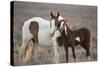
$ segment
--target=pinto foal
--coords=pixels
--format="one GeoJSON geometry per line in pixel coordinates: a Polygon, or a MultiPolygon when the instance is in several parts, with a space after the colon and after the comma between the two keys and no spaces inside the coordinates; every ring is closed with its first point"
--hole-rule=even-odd
{"type": "MultiPolygon", "coordinates": [[[[91,39],[91,34],[89,30],[85,28],[81,28],[77,30],[74,30],[74,31],[69,28],[67,24],[67,21],[63,20],[62,20],[58,22],[58,26],[57,27],[61,33],[63,35],[60,37],[60,41],[62,42],[59,42],[64,44],[64,48],[66,53],[66,62],[68,62],[68,47],[71,47],[72,49],[74,60],[76,61],[75,49],[75,45],[76,46],[80,44],[80,46],[82,46],[86,51],[86,55],[90,61],[90,52],[92,37],[91,39]],[[62,40],[61,41],[61,39],[62,39],[62,40]]],[[[61,44],[58,45],[61,46],[61,44]]]]}
{"type": "MultiPolygon", "coordinates": [[[[73,57],[76,63],[76,61],[75,48],[75,41],[74,32],[70,29],[66,23],[64,23],[62,30],[60,30],[62,35],[64,44],[64,48],[66,53],[66,62],[68,62],[68,47],[71,47],[72,48],[73,56],[73,57]]],[[[63,21],[66,22],[68,21],[63,21]]]]}

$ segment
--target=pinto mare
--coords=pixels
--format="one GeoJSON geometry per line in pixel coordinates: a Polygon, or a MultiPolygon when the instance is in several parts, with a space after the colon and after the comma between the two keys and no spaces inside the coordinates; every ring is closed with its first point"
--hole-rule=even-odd
{"type": "MultiPolygon", "coordinates": [[[[35,17],[30,19],[24,23],[22,30],[22,44],[19,50],[19,54],[23,59],[23,63],[27,64],[27,63],[30,59],[32,53],[34,53],[34,57],[36,57],[36,55],[38,48],[39,45],[45,46],[49,46],[53,45],[54,49],[55,59],[54,58],[56,64],[57,63],[59,62],[59,56],[57,48],[58,50],[58,44],[57,40],[61,41],[59,40],[59,36],[61,36],[59,31],[55,31],[57,30],[55,26],[56,22],[55,24],[55,18],[58,19],[56,18],[60,17],[59,14],[58,12],[57,16],[54,16],[51,11],[51,21],[49,21],[39,17],[35,17]],[[30,45],[29,42],[32,41],[34,45],[30,45]]],[[[58,18],[60,19],[62,18],[60,18],[58,18]]]]}
{"type": "Polygon", "coordinates": [[[57,25],[58,26],[56,26],[58,30],[59,30],[62,35],[61,39],[59,40],[62,40],[62,44],[64,44],[64,48],[66,53],[66,60],[68,63],[68,47],[71,47],[72,48],[73,56],[76,62],[75,48],[75,46],[79,45],[79,43],[81,47],[82,46],[86,51],[86,55],[88,58],[89,61],[90,59],[90,51],[92,38],[90,37],[92,37],[90,31],[89,30],[85,28],[81,28],[76,30],[71,30],[68,25],[67,22],[67,20],[59,20],[61,21],[57,20],[56,19],[57,25]]]}

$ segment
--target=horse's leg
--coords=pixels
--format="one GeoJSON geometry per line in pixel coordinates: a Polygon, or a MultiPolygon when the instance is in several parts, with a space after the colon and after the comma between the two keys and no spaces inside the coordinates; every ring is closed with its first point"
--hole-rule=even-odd
{"type": "MultiPolygon", "coordinates": [[[[23,62],[26,63],[27,63],[29,59],[30,61],[29,60],[29,64],[32,64],[32,61],[31,60],[33,60],[32,53],[34,57],[36,57],[37,51],[38,47],[37,49],[38,45],[38,39],[34,38],[33,37],[30,41],[29,39],[28,45],[25,51],[23,59],[23,62]],[[32,41],[32,43],[30,45],[29,42],[32,41]],[[30,59],[30,58],[31,58],[32,59],[30,59]]],[[[35,35],[35,37],[36,37],[36,36],[35,35]]]]}
{"type": "Polygon", "coordinates": [[[54,63],[59,63],[59,58],[58,47],[57,41],[55,40],[53,44],[54,51],[55,57],[54,61],[56,62],[54,63]]]}
{"type": "Polygon", "coordinates": [[[29,41],[29,39],[24,39],[22,42],[22,44],[20,48],[19,49],[19,56],[21,56],[25,53],[24,52],[28,45],[29,41]]]}
{"type": "Polygon", "coordinates": [[[28,45],[29,40],[25,39],[22,41],[21,47],[19,49],[19,56],[22,56],[24,53],[24,51],[28,45]]]}
{"type": "Polygon", "coordinates": [[[33,33],[34,38],[32,38],[32,41],[34,46],[33,47],[33,51],[32,52],[34,57],[32,58],[35,59],[36,58],[38,49],[39,42],[38,41],[38,34],[34,35],[33,33]]]}
{"type": "Polygon", "coordinates": [[[30,40],[26,49],[25,48],[25,52],[23,57],[23,61],[26,65],[28,61],[28,59],[29,61],[32,53],[33,48],[33,44],[30,44],[30,41],[32,40],[30,40]]]}
{"type": "Polygon", "coordinates": [[[37,55],[38,49],[38,43],[35,43],[34,50],[34,58],[35,60],[37,55]]]}
{"type": "Polygon", "coordinates": [[[70,47],[72,48],[73,56],[73,57],[76,63],[76,59],[75,50],[74,46],[70,47]]]}
{"type": "Polygon", "coordinates": [[[28,56],[27,58],[28,55],[27,54],[28,50],[29,52],[31,51],[27,49],[30,47],[29,43],[31,39],[26,38],[28,39],[23,39],[22,44],[19,50],[19,57],[21,57],[20,60],[22,58],[24,64],[26,64],[28,60],[28,56]]]}

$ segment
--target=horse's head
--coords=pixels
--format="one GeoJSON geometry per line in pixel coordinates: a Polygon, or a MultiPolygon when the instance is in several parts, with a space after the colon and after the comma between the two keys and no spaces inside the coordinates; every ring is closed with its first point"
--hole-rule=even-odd
{"type": "Polygon", "coordinates": [[[57,30],[61,30],[64,24],[64,19],[61,15],[60,17],[59,11],[57,15],[58,16],[53,15],[52,11],[51,13],[51,17],[50,26],[50,35],[53,36],[53,35],[57,30]]]}

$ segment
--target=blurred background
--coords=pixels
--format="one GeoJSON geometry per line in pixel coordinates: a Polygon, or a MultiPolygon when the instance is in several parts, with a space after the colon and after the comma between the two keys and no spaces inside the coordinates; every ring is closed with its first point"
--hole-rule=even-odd
{"type": "MultiPolygon", "coordinates": [[[[64,18],[65,18],[69,21],[68,24],[71,29],[74,30],[84,27],[88,28],[92,34],[92,45],[91,56],[91,60],[89,61],[96,61],[97,59],[97,7],[95,6],[90,6],[86,5],[88,6],[79,5],[63,4],[57,4],[43,3],[29,2],[25,2],[15,1],[14,4],[14,23],[13,21],[14,25],[14,31],[13,29],[14,38],[14,45],[13,43],[14,47],[14,65],[24,65],[21,63],[21,59],[19,62],[18,57],[19,59],[18,55],[18,51],[17,49],[19,48],[22,41],[22,27],[24,23],[24,22],[33,17],[41,17],[45,19],[50,20],[51,16],[50,18],[50,13],[52,12],[56,15],[58,11],[64,18]]],[[[32,60],[28,63],[31,64],[50,64],[54,63],[53,60],[54,55],[53,46],[48,47],[40,46],[39,47],[37,56],[35,60],[32,60]]],[[[85,55],[86,52],[85,51],[81,46],[76,46],[75,48],[76,52],[77,62],[86,62],[87,60],[86,56],[85,55]]],[[[65,52],[63,46],[61,47],[59,47],[60,59],[60,63],[64,63],[66,62],[65,57],[65,52]]],[[[72,52],[70,48],[69,49],[69,62],[74,62],[74,60],[72,56],[72,52]]]]}

